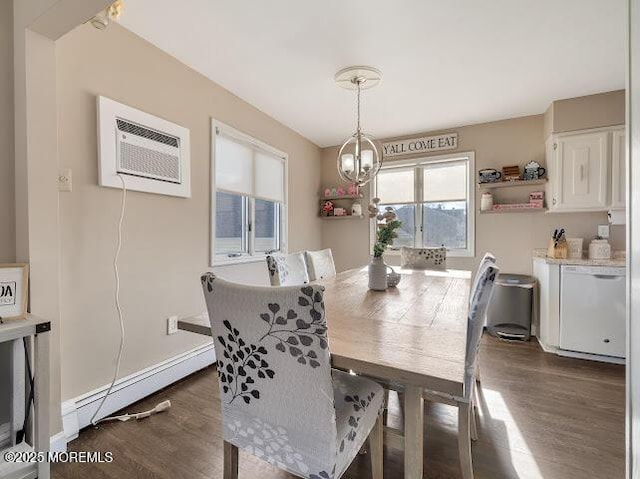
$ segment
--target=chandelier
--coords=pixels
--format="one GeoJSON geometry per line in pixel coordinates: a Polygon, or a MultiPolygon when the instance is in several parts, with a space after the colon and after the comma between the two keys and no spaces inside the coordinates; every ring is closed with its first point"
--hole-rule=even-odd
{"type": "Polygon", "coordinates": [[[376,175],[380,169],[383,159],[375,143],[375,138],[362,132],[360,125],[360,98],[361,90],[375,86],[380,82],[382,75],[380,71],[372,67],[358,66],[356,67],[349,67],[339,71],[335,76],[335,80],[338,85],[344,88],[356,91],[357,105],[357,125],[356,132],[345,141],[339,150],[337,162],[338,173],[341,179],[347,182],[362,186],[370,182],[376,175]]]}

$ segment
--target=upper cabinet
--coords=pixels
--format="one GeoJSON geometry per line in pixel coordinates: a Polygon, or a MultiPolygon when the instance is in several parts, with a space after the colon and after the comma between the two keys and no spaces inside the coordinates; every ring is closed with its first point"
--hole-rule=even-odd
{"type": "Polygon", "coordinates": [[[612,194],[611,209],[624,209],[626,205],[626,155],[625,132],[625,128],[620,128],[612,131],[612,194]]]}
{"type": "Polygon", "coordinates": [[[601,211],[624,208],[625,162],[624,139],[624,127],[550,135],[546,145],[549,180],[547,188],[547,199],[549,210],[558,212],[601,211]]]}

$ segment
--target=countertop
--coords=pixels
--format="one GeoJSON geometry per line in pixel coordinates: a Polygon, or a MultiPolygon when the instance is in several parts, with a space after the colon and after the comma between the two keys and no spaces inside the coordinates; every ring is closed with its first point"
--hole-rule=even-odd
{"type": "Polygon", "coordinates": [[[533,256],[534,260],[540,260],[550,264],[593,266],[601,266],[624,267],[626,266],[625,251],[614,251],[611,259],[607,260],[594,260],[586,258],[580,259],[559,259],[547,257],[547,249],[535,249],[533,252],[533,256]]]}

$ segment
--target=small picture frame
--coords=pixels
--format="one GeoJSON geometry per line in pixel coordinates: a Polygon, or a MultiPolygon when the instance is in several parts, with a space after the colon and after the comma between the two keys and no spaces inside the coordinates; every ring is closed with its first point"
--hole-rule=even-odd
{"type": "Polygon", "coordinates": [[[25,263],[14,263],[12,264],[0,264],[0,319],[1,321],[27,318],[29,266],[25,263]]]}

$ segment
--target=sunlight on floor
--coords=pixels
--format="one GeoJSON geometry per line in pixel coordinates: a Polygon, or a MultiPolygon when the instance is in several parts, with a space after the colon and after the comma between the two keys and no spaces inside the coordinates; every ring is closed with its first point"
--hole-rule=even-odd
{"type": "Polygon", "coordinates": [[[528,456],[531,459],[523,462],[519,456],[518,461],[511,460],[511,465],[519,477],[537,477],[541,478],[544,477],[536,463],[535,458],[527,444],[526,439],[521,432],[517,425],[517,421],[512,415],[503,397],[499,392],[489,389],[481,387],[480,398],[478,406],[480,411],[480,424],[487,424],[491,422],[500,423],[505,427],[509,450],[516,451],[524,456],[528,456]],[[487,409],[487,404],[491,404],[491,411],[487,409]]]}

